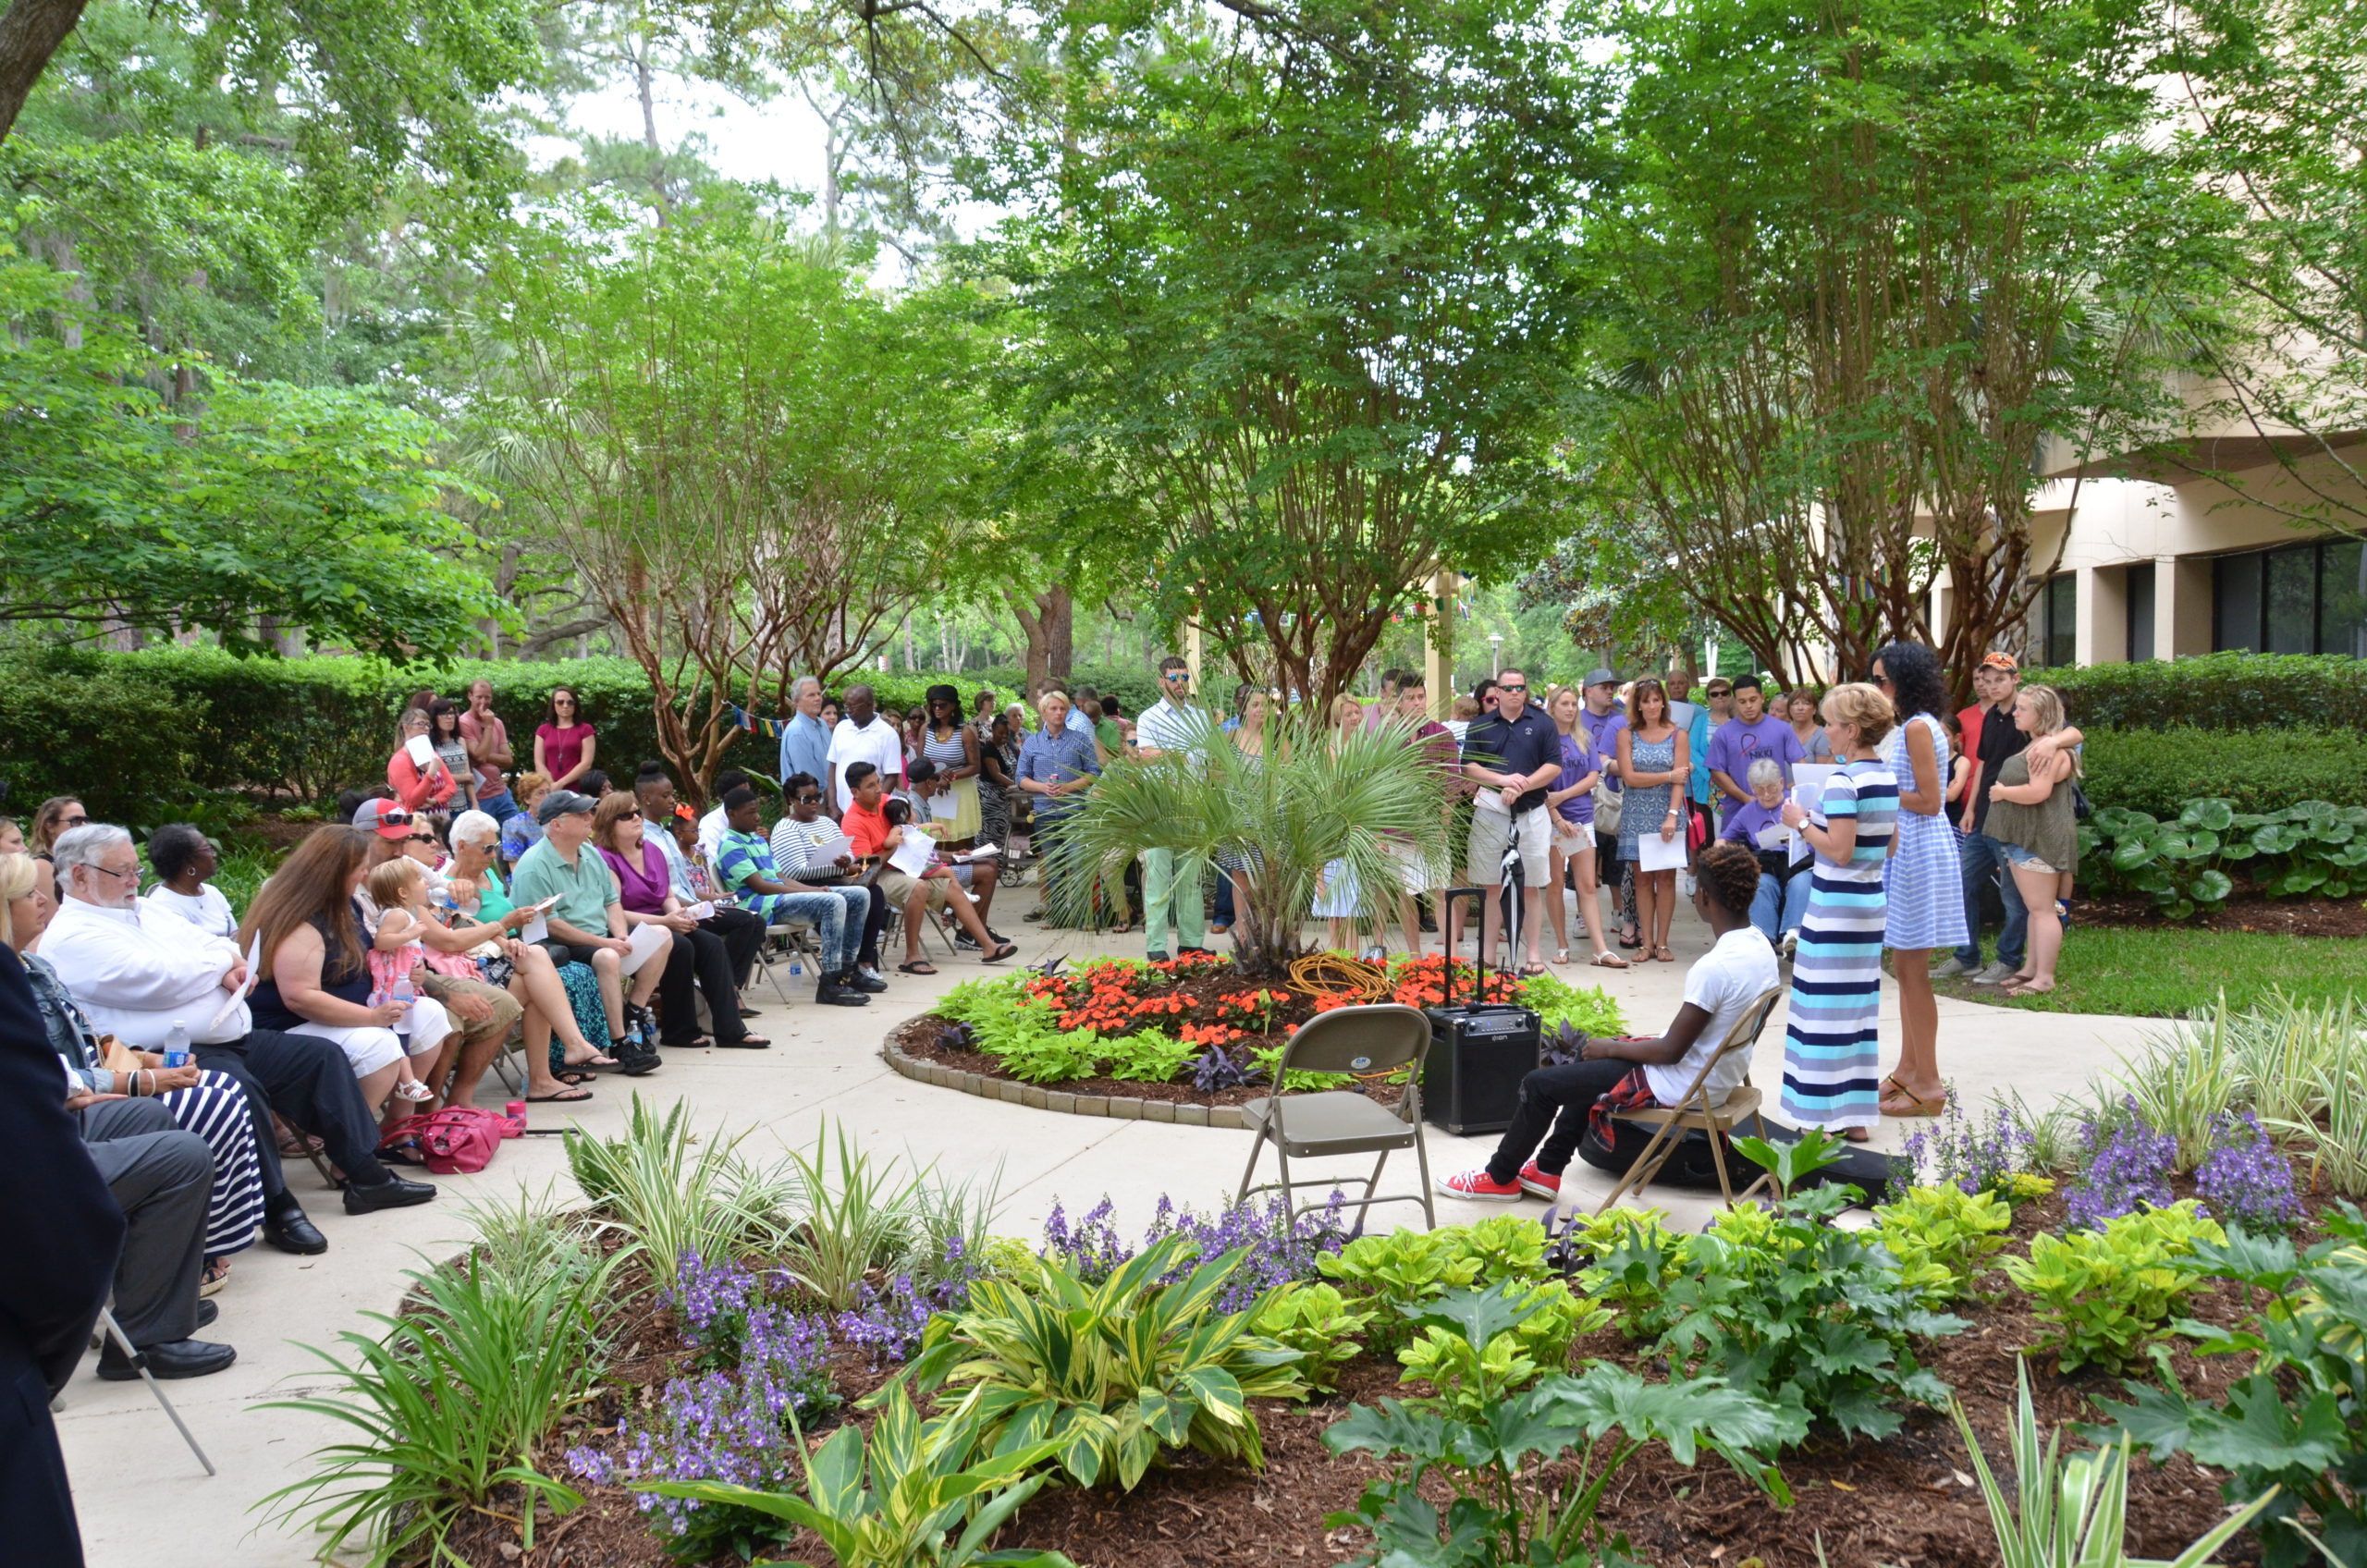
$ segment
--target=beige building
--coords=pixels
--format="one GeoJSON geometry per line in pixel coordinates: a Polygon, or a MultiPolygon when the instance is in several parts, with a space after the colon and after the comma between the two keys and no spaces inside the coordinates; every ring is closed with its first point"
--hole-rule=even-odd
{"type": "MultiPolygon", "coordinates": [[[[2042,566],[2062,544],[2061,559],[2031,610],[2028,649],[2032,663],[2081,665],[2237,651],[2367,655],[2367,556],[2359,538],[2295,527],[2272,501],[2301,491],[2256,435],[2218,439],[2198,455],[2202,464],[2230,476],[2233,484],[2200,478],[2166,463],[2125,463],[2058,464],[2039,497],[2032,558],[2042,566]]],[[[2367,431],[2335,437],[2335,451],[2303,459],[2311,485],[2356,489],[2367,512],[2367,491],[2355,475],[2367,456],[2367,431]]],[[[1947,585],[1942,579],[1939,609],[1946,614],[1947,585]]]]}

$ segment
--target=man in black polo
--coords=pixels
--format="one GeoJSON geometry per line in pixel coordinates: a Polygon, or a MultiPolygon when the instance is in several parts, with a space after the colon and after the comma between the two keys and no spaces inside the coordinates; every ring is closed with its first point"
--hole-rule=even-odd
{"type": "MultiPolygon", "coordinates": [[[[1502,887],[1508,857],[1518,854],[1524,885],[1520,925],[1527,946],[1524,974],[1545,974],[1539,952],[1539,910],[1549,879],[1550,827],[1545,803],[1548,787],[1559,777],[1562,766],[1558,729],[1543,711],[1527,706],[1527,684],[1524,672],[1506,668],[1495,680],[1496,707],[1471,723],[1462,750],[1463,774],[1478,786],[1466,869],[1471,883],[1493,890],[1502,887]]],[[[1494,952],[1502,919],[1497,897],[1484,899],[1479,960],[1485,963],[1494,952]]]]}

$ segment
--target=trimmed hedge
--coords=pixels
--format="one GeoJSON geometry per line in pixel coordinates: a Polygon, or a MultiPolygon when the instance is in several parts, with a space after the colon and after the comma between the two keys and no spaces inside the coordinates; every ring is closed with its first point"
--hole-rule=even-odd
{"type": "Polygon", "coordinates": [[[2085,729],[2157,729],[2178,726],[2214,730],[2336,729],[2367,732],[2367,659],[2336,655],[2284,655],[2229,653],[2175,660],[2108,664],[2030,671],[2026,679],[2053,685],[2064,693],[2072,721],[2085,729]]]}
{"type": "Polygon", "coordinates": [[[2091,729],[2082,757],[2086,791],[2096,807],[2116,806],[2174,821],[2189,800],[2214,797],[2228,801],[2238,813],[2275,813],[2305,800],[2325,801],[2338,806],[2367,805],[2367,733],[2349,729],[2287,729],[2230,731],[2181,728],[2155,729],[2091,729]]]}
{"type": "MultiPolygon", "coordinates": [[[[384,778],[400,705],[423,686],[458,699],[474,679],[489,678],[521,761],[551,690],[563,683],[576,690],[598,732],[601,765],[620,781],[657,751],[647,682],[636,664],[617,657],[399,666],[371,657],[240,658],[214,648],[166,647],[125,654],[67,647],[21,650],[0,655],[0,778],[9,788],[0,813],[21,815],[49,794],[75,793],[101,816],[142,826],[174,819],[176,812],[225,790],[289,801],[316,801],[384,778]]],[[[966,707],[982,687],[1013,696],[1019,671],[987,670],[949,677],[926,672],[843,674],[833,684],[838,690],[867,679],[887,706],[917,706],[927,685],[945,680],[958,686],[966,707]]],[[[1074,679],[1135,700],[1157,700],[1147,671],[1077,668],[1074,679]]],[[[770,773],[778,756],[771,743],[750,737],[732,748],[726,760],[770,773]]]]}

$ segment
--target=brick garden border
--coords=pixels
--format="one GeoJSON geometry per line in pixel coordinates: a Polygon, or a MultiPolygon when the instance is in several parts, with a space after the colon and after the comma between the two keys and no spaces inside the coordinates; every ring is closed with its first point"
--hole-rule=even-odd
{"type": "Polygon", "coordinates": [[[1085,1096],[984,1075],[925,1060],[902,1051],[891,1038],[882,1046],[881,1055],[893,1071],[908,1079],[978,1096],[1064,1114],[1238,1130],[1248,1130],[1237,1107],[1196,1105],[1121,1096],[1085,1096]]]}

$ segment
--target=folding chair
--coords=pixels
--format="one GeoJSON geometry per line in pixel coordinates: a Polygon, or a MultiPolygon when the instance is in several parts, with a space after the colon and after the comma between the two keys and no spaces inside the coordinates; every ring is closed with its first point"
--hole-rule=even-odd
{"type": "Polygon", "coordinates": [[[216,1469],[148,1368],[143,1356],[129,1341],[112,1313],[111,1304],[100,1313],[100,1323],[104,1333],[114,1339],[210,1477],[217,1476],[216,1469]]]}
{"type": "Polygon", "coordinates": [[[1253,1193],[1280,1189],[1294,1215],[1305,1210],[1291,1198],[1295,1188],[1330,1184],[1322,1178],[1293,1178],[1291,1160],[1378,1152],[1357,1214],[1358,1230],[1374,1202],[1419,1201],[1428,1226],[1435,1226],[1419,1101],[1420,1066],[1432,1040],[1429,1020],[1418,1010],[1396,1003],[1336,1009],[1311,1019],[1291,1036],[1277,1067],[1275,1096],[1250,1100],[1239,1109],[1256,1134],[1236,1202],[1253,1193]],[[1284,1096],[1280,1089],[1290,1071],[1344,1072],[1369,1079],[1406,1067],[1413,1068],[1400,1106],[1394,1111],[1358,1093],[1343,1090],[1284,1096]],[[1378,1181],[1391,1151],[1410,1147],[1416,1152],[1420,1186],[1413,1194],[1377,1195],[1378,1181]],[[1260,1152],[1270,1140],[1277,1152],[1281,1181],[1251,1186],[1260,1152]]]}
{"type": "MultiPolygon", "coordinates": [[[[1676,1107],[1613,1111],[1614,1119],[1654,1128],[1651,1140],[1593,1213],[1600,1216],[1630,1192],[1640,1192],[1674,1154],[1686,1133],[1699,1130],[1708,1138],[1722,1193],[1729,1209],[1739,1202],[1732,1188],[1726,1163],[1734,1128],[1748,1117],[1764,1136],[1766,1129],[1760,1115],[1761,1093],[1744,1080],[1721,1105],[1710,1106],[1705,1086],[1717,1063],[1736,1051],[1748,1058],[1784,991],[1779,986],[1763,992],[1737,1019],[1719,1049],[1701,1067],[1676,1107]]],[[[1742,1193],[1743,1199],[1754,1195],[1769,1179],[1763,1175],[1742,1193]]]]}
{"type": "Polygon", "coordinates": [[[781,920],[768,924],[756,953],[756,963],[779,999],[787,1006],[791,999],[773,968],[774,949],[777,942],[784,954],[792,949],[801,955],[812,955],[819,962],[819,947],[812,938],[811,922],[781,920]]]}

